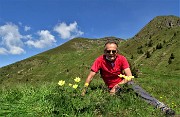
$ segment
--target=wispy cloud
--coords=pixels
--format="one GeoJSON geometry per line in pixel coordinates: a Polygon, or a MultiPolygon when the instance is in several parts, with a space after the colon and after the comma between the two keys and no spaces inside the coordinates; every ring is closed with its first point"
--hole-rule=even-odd
{"type": "Polygon", "coordinates": [[[80,36],[84,34],[84,32],[80,31],[78,28],[77,22],[71,23],[68,25],[64,22],[58,24],[54,27],[54,31],[55,31],[59,34],[60,38],[65,39],[72,39],[72,38],[80,36]]]}
{"type": "Polygon", "coordinates": [[[48,46],[52,46],[56,41],[54,36],[47,30],[42,30],[38,32],[39,39],[35,40],[29,40],[25,43],[29,46],[32,46],[36,48],[44,48],[48,46]]]}
{"type": "Polygon", "coordinates": [[[25,50],[22,48],[23,46],[24,45],[22,40],[20,40],[24,37],[19,33],[19,29],[18,26],[12,23],[8,23],[2,26],[0,26],[0,45],[4,47],[1,47],[0,50],[0,54],[20,54],[25,53],[25,50]]]}
{"type": "Polygon", "coordinates": [[[7,54],[9,52],[4,48],[0,48],[0,55],[3,54],[7,54]]]}
{"type": "Polygon", "coordinates": [[[24,30],[27,31],[31,29],[32,28],[28,26],[24,26],[24,30]]]}

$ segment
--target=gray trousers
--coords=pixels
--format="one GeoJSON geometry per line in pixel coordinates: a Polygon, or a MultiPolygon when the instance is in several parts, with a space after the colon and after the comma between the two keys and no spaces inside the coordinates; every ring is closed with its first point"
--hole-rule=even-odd
{"type": "Polygon", "coordinates": [[[160,104],[163,105],[161,104],[165,105],[163,103],[159,101],[155,98],[153,97],[147,92],[138,85],[136,84],[132,81],[131,81],[127,83],[129,84],[127,85],[130,85],[134,91],[136,93],[145,101],[150,104],[156,107],[156,109],[158,105],[160,104]]]}

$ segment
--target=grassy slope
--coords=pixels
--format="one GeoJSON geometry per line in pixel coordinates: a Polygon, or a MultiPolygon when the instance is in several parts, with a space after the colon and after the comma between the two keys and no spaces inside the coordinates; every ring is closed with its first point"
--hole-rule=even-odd
{"type": "MultiPolygon", "coordinates": [[[[120,49],[128,56],[130,61],[135,65],[137,66],[139,74],[139,79],[136,80],[140,85],[158,99],[166,103],[167,104],[171,105],[172,101],[179,105],[176,105],[179,107],[180,100],[176,97],[180,97],[179,90],[180,81],[179,83],[180,69],[180,44],[179,40],[180,36],[180,28],[179,26],[175,26],[170,28],[162,27],[165,25],[161,24],[161,29],[157,28],[158,29],[154,28],[153,27],[151,31],[150,29],[155,25],[159,27],[157,24],[162,22],[161,20],[165,18],[168,18],[165,20],[169,20],[173,17],[158,17],[158,21],[156,21],[157,19],[152,20],[150,24],[149,24],[144,28],[132,39],[127,40],[124,45],[122,45],[120,49]],[[173,53],[175,57],[170,65],[168,62],[169,57],[172,53],[173,53]],[[139,54],[137,53],[138,49],[137,48],[142,46],[143,54],[139,54]],[[150,58],[146,58],[146,54],[145,53],[150,50],[151,56],[150,58]],[[158,43],[162,43],[162,48],[160,49],[156,49],[156,47],[158,43]],[[149,48],[147,44],[151,39],[152,41],[152,46],[150,47],[149,48]],[[130,59],[132,55],[133,55],[133,59],[130,59]]],[[[174,22],[178,22],[179,18],[175,18],[174,22]]],[[[178,113],[180,113],[180,109],[176,108],[178,113]]]]}
{"type": "MultiPolygon", "coordinates": [[[[0,100],[3,104],[3,111],[6,107],[10,111],[6,112],[11,115],[12,111],[17,115],[21,112],[14,112],[11,107],[8,108],[7,104],[11,104],[11,100],[17,100],[17,103],[11,105],[21,109],[25,116],[28,112],[33,115],[41,115],[46,109],[47,113],[51,115],[54,107],[56,105],[55,102],[46,103],[47,101],[44,97],[55,93],[58,98],[59,95],[55,89],[58,80],[63,79],[67,81],[67,82],[78,76],[84,79],[86,78],[90,67],[95,58],[101,54],[103,54],[103,45],[106,40],[102,39],[94,40],[78,38],[70,41],[56,48],[11,65],[0,69],[0,86],[2,87],[0,100]],[[33,97],[29,96],[29,92],[33,94],[33,97]],[[26,103],[23,107],[21,103],[26,103]],[[35,106],[36,100],[38,104],[35,106]],[[47,83],[52,81],[52,84],[47,83]],[[14,99],[14,94],[17,98],[14,99]],[[7,97],[10,97],[9,102],[7,97]],[[17,87],[14,89],[11,87],[17,87]],[[34,87],[40,87],[37,89],[34,87]],[[28,108],[32,108],[29,111],[28,108]],[[36,108],[33,109],[34,105],[36,108]]],[[[119,49],[121,53],[125,55],[133,65],[134,61],[139,73],[139,78],[134,80],[154,96],[175,109],[178,114],[180,110],[176,107],[180,106],[179,97],[179,69],[180,57],[179,53],[180,49],[179,50],[180,27],[171,27],[163,26],[168,23],[161,24],[162,20],[177,22],[179,19],[172,17],[158,17],[153,20],[146,26],[132,39],[125,41],[119,41],[120,45],[119,49]],[[144,52],[150,50],[151,54],[151,58],[146,58],[144,54],[137,54],[137,48],[141,46],[144,52]],[[175,58],[171,64],[167,64],[171,53],[175,54],[175,58]],[[163,43],[163,48],[152,51],[158,43],[163,43]],[[152,47],[148,47],[147,44],[152,39],[152,47]],[[130,58],[133,54],[133,59],[130,58]],[[176,106],[172,105],[174,102],[176,106]]],[[[119,96],[109,103],[115,104],[109,107],[103,103],[110,101],[108,96],[103,100],[105,94],[99,93],[103,95],[101,96],[96,93],[102,89],[96,89],[98,90],[92,90],[85,99],[94,93],[95,97],[91,101],[92,104],[89,109],[89,111],[96,112],[100,107],[100,112],[95,113],[96,117],[98,114],[103,115],[114,115],[121,114],[125,116],[136,116],[140,115],[145,116],[162,116],[158,110],[153,110],[153,107],[147,105],[143,102],[134,97],[131,101],[128,98],[128,94],[124,96],[125,100],[123,101],[118,100],[119,96]],[[102,104],[104,107],[93,106],[97,103],[102,104]],[[140,107],[145,108],[141,110],[138,108],[140,107]],[[96,100],[97,96],[101,100],[96,100]],[[143,107],[146,105],[147,108],[143,107]]],[[[99,81],[99,76],[98,74],[93,82],[95,87],[103,84],[101,80],[99,81]]],[[[79,113],[80,114],[85,114],[88,109],[87,110],[79,113]]],[[[77,112],[76,108],[71,110],[77,112]]],[[[56,110],[57,112],[61,112],[60,110],[56,110]]],[[[59,101],[60,97],[56,100],[59,101]]],[[[90,87],[93,89],[93,85],[90,87]]],[[[84,100],[81,100],[83,104],[84,100]]]]}
{"type": "MultiPolygon", "coordinates": [[[[15,82],[19,83],[23,82],[28,83],[35,83],[45,81],[57,81],[60,79],[58,78],[66,79],[70,79],[75,76],[79,76],[83,78],[85,78],[89,71],[91,65],[95,58],[100,55],[103,54],[103,44],[104,44],[106,40],[105,39],[95,40],[80,38],[76,38],[56,48],[37,55],[27,59],[5,67],[0,69],[1,73],[1,84],[11,85],[15,83],[15,82]]],[[[118,40],[119,42],[122,40],[118,40]]]]}
{"type": "Polygon", "coordinates": [[[122,96],[111,96],[103,89],[98,86],[103,82],[96,83],[98,82],[93,82],[90,89],[88,91],[87,96],[83,97],[79,95],[81,90],[79,89],[73,90],[67,87],[61,87],[54,84],[47,84],[41,83],[41,85],[35,87],[31,85],[19,85],[12,89],[8,89],[4,87],[0,92],[1,94],[0,99],[1,103],[0,112],[0,116],[24,116],[28,117],[33,116],[69,116],[71,117],[76,116],[80,117],[84,116],[87,117],[102,116],[109,117],[113,116],[122,117],[120,116],[126,117],[143,116],[150,117],[154,116],[155,117],[159,117],[164,116],[159,110],[155,109],[151,106],[141,100],[132,92],[125,92],[120,95],[122,96]]]}

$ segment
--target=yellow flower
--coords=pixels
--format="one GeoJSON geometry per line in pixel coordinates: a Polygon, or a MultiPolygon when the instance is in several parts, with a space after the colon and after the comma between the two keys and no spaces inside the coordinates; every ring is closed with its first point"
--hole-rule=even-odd
{"type": "Polygon", "coordinates": [[[126,76],[121,74],[119,75],[118,76],[125,79],[129,81],[133,78],[135,77],[133,76],[126,76]]]}
{"type": "Polygon", "coordinates": [[[61,80],[57,83],[61,86],[63,86],[65,83],[65,81],[61,80]]]}
{"type": "Polygon", "coordinates": [[[78,77],[77,77],[73,80],[76,82],[80,82],[81,79],[78,77]]]}
{"type": "Polygon", "coordinates": [[[70,88],[72,85],[70,82],[69,84],[70,88]]]}
{"type": "Polygon", "coordinates": [[[129,81],[133,79],[131,78],[134,78],[134,76],[127,76],[127,78],[124,78],[129,81]]]}
{"type": "Polygon", "coordinates": [[[127,76],[123,76],[123,78],[127,80],[129,78],[127,76]]]}
{"type": "Polygon", "coordinates": [[[76,84],[72,86],[74,89],[75,89],[79,86],[76,84]]]}
{"type": "Polygon", "coordinates": [[[162,99],[164,97],[159,97],[162,99]]]}
{"type": "Polygon", "coordinates": [[[119,75],[118,76],[122,78],[126,76],[121,74],[119,75]]]}
{"type": "Polygon", "coordinates": [[[124,78],[129,81],[133,78],[127,76],[127,78],[124,78]]]}
{"type": "Polygon", "coordinates": [[[85,83],[84,87],[88,87],[89,85],[89,83],[85,83]]]}

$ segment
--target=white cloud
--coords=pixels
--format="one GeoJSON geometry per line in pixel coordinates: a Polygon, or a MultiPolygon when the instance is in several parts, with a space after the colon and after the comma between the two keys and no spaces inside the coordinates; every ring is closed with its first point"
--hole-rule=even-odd
{"type": "Polygon", "coordinates": [[[33,38],[32,35],[25,35],[24,34],[23,39],[32,39],[33,38]]]}
{"type": "Polygon", "coordinates": [[[25,26],[24,29],[26,31],[30,30],[32,28],[28,26],[25,26]]]}
{"type": "Polygon", "coordinates": [[[7,54],[9,52],[4,48],[0,48],[0,55],[3,54],[7,54]]]}
{"type": "MultiPolygon", "coordinates": [[[[4,25],[0,25],[0,54],[22,54],[27,52],[23,49],[27,44],[27,46],[31,46],[37,48],[44,48],[49,47],[55,44],[56,44],[56,40],[54,36],[47,30],[42,30],[38,32],[37,33],[38,38],[35,39],[33,35],[29,34],[30,35],[24,35],[20,34],[19,28],[23,28],[23,31],[27,31],[31,30],[31,27],[27,26],[22,26],[22,24],[20,21],[18,26],[12,23],[8,23],[4,25]],[[18,27],[19,25],[20,27],[18,27]]],[[[70,39],[83,35],[84,33],[78,29],[78,27],[77,22],[71,23],[68,26],[65,22],[57,24],[54,28],[54,31],[56,31],[62,39],[70,39]]]]}
{"type": "Polygon", "coordinates": [[[54,28],[54,31],[56,31],[62,39],[72,39],[72,38],[80,36],[84,34],[85,33],[79,30],[78,31],[78,27],[77,22],[71,23],[70,22],[69,26],[64,22],[62,23],[57,24],[54,28]]]}
{"type": "Polygon", "coordinates": [[[5,47],[0,49],[2,50],[0,50],[1,51],[0,54],[20,54],[25,53],[24,49],[22,48],[23,46],[24,45],[22,40],[20,40],[24,37],[19,33],[19,29],[17,25],[10,23],[5,24],[7,25],[0,26],[0,44],[5,47]]]}
{"type": "Polygon", "coordinates": [[[48,46],[52,46],[56,41],[53,35],[51,35],[51,33],[47,30],[42,30],[38,32],[39,37],[40,36],[38,40],[34,41],[33,40],[29,40],[25,43],[29,46],[34,46],[36,48],[44,48],[48,46]]]}
{"type": "Polygon", "coordinates": [[[12,46],[10,50],[9,49],[9,53],[16,54],[20,54],[25,53],[24,49],[20,47],[16,46],[12,46]]]}

